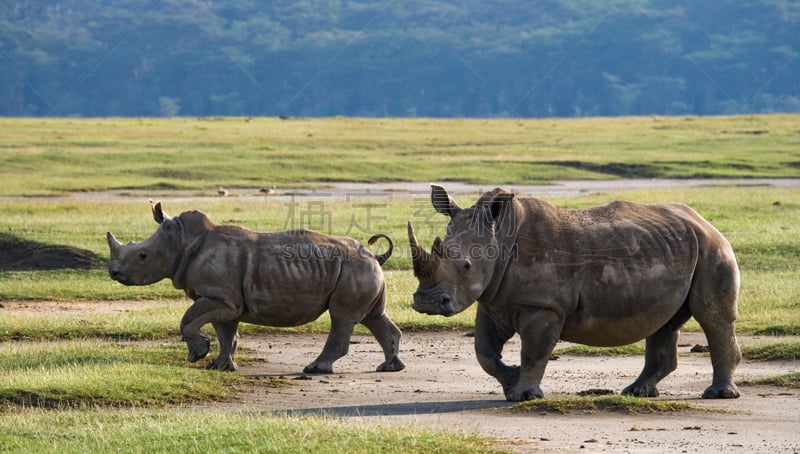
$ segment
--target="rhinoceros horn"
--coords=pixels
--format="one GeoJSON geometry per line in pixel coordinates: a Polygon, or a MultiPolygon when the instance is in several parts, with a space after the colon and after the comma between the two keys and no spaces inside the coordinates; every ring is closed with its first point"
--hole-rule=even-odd
{"type": "Polygon", "coordinates": [[[114,236],[111,232],[107,232],[107,241],[110,249],[111,257],[115,257],[118,253],[118,252],[122,245],[114,236]]]}
{"type": "Polygon", "coordinates": [[[431,278],[435,273],[439,263],[439,255],[425,251],[419,244],[415,235],[412,223],[409,220],[408,225],[408,233],[412,256],[414,275],[420,279],[431,278]]]}

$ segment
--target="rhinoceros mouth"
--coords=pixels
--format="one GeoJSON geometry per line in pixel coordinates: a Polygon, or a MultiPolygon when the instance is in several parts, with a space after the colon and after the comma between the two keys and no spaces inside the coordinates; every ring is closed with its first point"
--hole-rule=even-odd
{"type": "Polygon", "coordinates": [[[418,312],[430,315],[442,315],[448,317],[455,315],[456,311],[453,305],[451,296],[445,292],[441,292],[434,294],[430,294],[420,293],[419,291],[414,294],[414,301],[412,308],[418,312]]]}
{"type": "Polygon", "coordinates": [[[122,284],[127,285],[132,285],[133,283],[128,279],[126,275],[119,271],[113,270],[109,270],[109,274],[112,279],[122,284]]]}

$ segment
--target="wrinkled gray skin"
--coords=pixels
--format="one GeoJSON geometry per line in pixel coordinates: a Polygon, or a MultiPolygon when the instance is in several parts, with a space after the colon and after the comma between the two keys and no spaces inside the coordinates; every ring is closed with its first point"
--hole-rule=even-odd
{"type": "Polygon", "coordinates": [[[168,278],[194,302],[183,317],[179,328],[189,350],[188,360],[194,362],[209,354],[210,338],[199,330],[209,322],[214,327],[220,344],[220,355],[207,366],[212,369],[237,370],[234,358],[238,340],[238,324],[242,322],[272,326],[296,326],[313,321],[328,309],[331,321],[331,329],[321,355],[303,370],[307,373],[331,373],[333,362],[346,354],[355,325],[360,322],[371,331],[385,352],[385,362],[378,366],[377,371],[399,371],[405,367],[398,355],[401,333],[385,312],[385,280],[380,266],[392,253],[391,240],[383,234],[370,238],[370,244],[380,238],[388,240],[391,248],[385,253],[376,257],[352,239],[303,230],[274,233],[260,233],[236,226],[215,226],[203,212],[189,210],[172,219],[163,212],[160,203],[152,207],[154,220],[161,225],[151,238],[138,243],[120,244],[109,231],[107,237],[110,250],[109,273],[113,279],[127,285],[147,285],[168,278]]]}
{"type": "Polygon", "coordinates": [[[562,210],[536,198],[521,199],[499,188],[484,194],[472,207],[464,210],[455,203],[443,187],[432,186],[432,203],[436,211],[451,218],[444,241],[437,238],[430,253],[420,248],[409,221],[409,237],[419,286],[414,295],[414,309],[423,313],[451,316],[478,302],[475,333],[475,350],[482,368],[500,382],[508,401],[520,401],[543,397],[540,383],[556,341],[561,340],[596,346],[619,346],[646,339],[644,371],[621,393],[637,396],[658,396],[656,384],[677,367],[677,342],[681,326],[692,316],[699,322],[708,340],[713,370],[713,383],[703,392],[703,398],[737,398],[740,394],[731,377],[742,356],[735,335],[739,271],[731,246],[721,233],[689,207],[678,203],[642,205],[623,201],[585,210],[562,210]],[[521,341],[521,366],[508,366],[502,360],[502,346],[517,332],[521,341]]]}

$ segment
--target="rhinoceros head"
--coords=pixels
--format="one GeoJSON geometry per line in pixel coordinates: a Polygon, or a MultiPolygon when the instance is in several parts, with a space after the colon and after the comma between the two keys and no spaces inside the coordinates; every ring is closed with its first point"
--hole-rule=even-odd
{"type": "Polygon", "coordinates": [[[414,295],[413,309],[426,314],[451,316],[464,310],[482,295],[492,280],[498,260],[502,258],[503,246],[499,243],[498,227],[500,220],[504,217],[513,198],[512,193],[499,189],[486,193],[470,208],[462,209],[441,186],[432,185],[431,197],[434,210],[451,218],[444,241],[437,237],[430,252],[425,251],[418,243],[410,221],[408,225],[409,242],[411,247],[414,272],[420,283],[414,295]]]}
{"type": "Polygon", "coordinates": [[[125,285],[148,285],[173,275],[181,256],[184,231],[184,227],[180,218],[172,218],[162,211],[160,202],[155,204],[151,203],[151,207],[154,219],[160,226],[150,238],[138,243],[121,244],[110,231],[106,234],[110,250],[110,258],[108,267],[111,278],[125,285]]]}

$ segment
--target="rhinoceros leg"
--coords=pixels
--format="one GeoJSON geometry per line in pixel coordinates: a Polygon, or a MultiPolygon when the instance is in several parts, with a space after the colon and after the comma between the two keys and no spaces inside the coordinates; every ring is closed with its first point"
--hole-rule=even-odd
{"type": "Polygon", "coordinates": [[[211,322],[216,332],[220,345],[220,352],[219,356],[206,366],[208,369],[212,369],[228,371],[233,371],[237,370],[237,366],[234,360],[234,355],[238,345],[238,340],[239,336],[238,331],[238,321],[224,323],[222,322],[211,322]]]}
{"type": "Polygon", "coordinates": [[[237,319],[242,311],[231,305],[225,304],[216,300],[200,297],[187,310],[182,319],[180,329],[183,340],[186,342],[189,351],[188,360],[191,362],[195,362],[207,356],[210,349],[210,338],[199,330],[200,328],[210,322],[227,322],[237,319]]]}
{"type": "Polygon", "coordinates": [[[519,380],[517,384],[506,393],[506,400],[511,401],[525,401],[545,397],[540,385],[546,366],[559,339],[563,325],[563,318],[551,310],[542,308],[529,310],[520,314],[517,321],[521,344],[521,362],[519,380]]]}
{"type": "Polygon", "coordinates": [[[740,392],[732,380],[733,373],[741,358],[741,354],[732,323],[727,329],[723,326],[718,326],[713,329],[704,328],[708,342],[713,371],[713,378],[712,383],[702,394],[702,398],[740,398],[740,392]]]}
{"type": "Polygon", "coordinates": [[[741,394],[732,379],[733,373],[741,360],[741,352],[735,334],[735,321],[737,317],[737,305],[739,282],[738,268],[732,256],[727,256],[724,249],[719,249],[703,262],[699,264],[689,297],[689,302],[692,315],[699,323],[707,338],[713,370],[713,382],[702,394],[702,398],[738,398],[741,394]]]}
{"type": "Polygon", "coordinates": [[[640,397],[656,397],[660,394],[657,389],[657,383],[677,368],[677,344],[679,336],[679,330],[690,317],[688,305],[684,304],[670,321],[653,334],[646,338],[645,349],[645,363],[644,368],[635,382],[623,389],[622,394],[640,397]]]}
{"type": "Polygon", "coordinates": [[[368,315],[361,323],[368,328],[375,337],[383,349],[385,357],[385,361],[377,367],[377,372],[399,371],[404,369],[405,365],[399,358],[399,345],[401,337],[401,332],[397,327],[385,313],[376,316],[368,315]]]}
{"type": "Polygon", "coordinates": [[[503,328],[494,321],[478,303],[475,327],[475,337],[474,341],[476,354],[479,363],[485,372],[499,380],[505,394],[519,381],[519,366],[507,366],[502,360],[502,351],[505,344],[514,334],[513,330],[503,328]]]}
{"type": "Polygon", "coordinates": [[[356,323],[350,320],[341,318],[331,313],[331,328],[323,350],[316,360],[304,368],[304,373],[332,373],[332,363],[347,354],[349,347],[349,343],[356,323]]]}
{"type": "Polygon", "coordinates": [[[713,378],[712,383],[702,394],[702,398],[736,398],[740,397],[739,391],[732,379],[733,373],[741,359],[741,352],[735,334],[735,303],[727,306],[727,310],[704,306],[696,311],[693,307],[693,315],[705,333],[707,339],[713,371],[713,378]]]}

